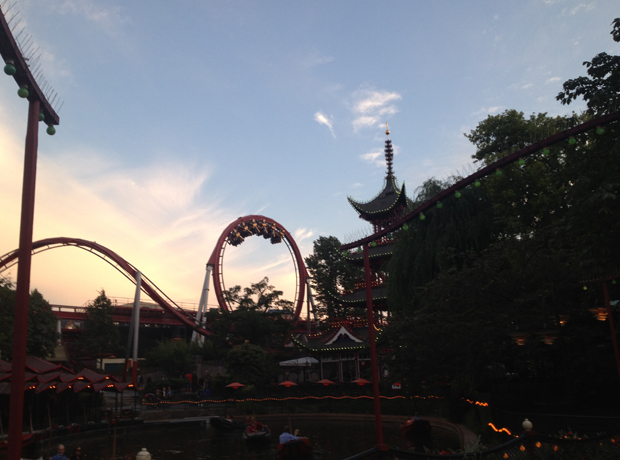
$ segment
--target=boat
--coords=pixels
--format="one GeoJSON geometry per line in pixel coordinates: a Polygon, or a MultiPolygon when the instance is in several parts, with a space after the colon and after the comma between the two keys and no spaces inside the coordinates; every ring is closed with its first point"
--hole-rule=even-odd
{"type": "Polygon", "coordinates": [[[221,431],[228,431],[226,432],[235,431],[243,431],[247,426],[246,422],[239,421],[235,421],[227,418],[221,417],[210,417],[210,424],[215,428],[221,431]]]}
{"type": "Polygon", "coordinates": [[[304,459],[312,457],[313,449],[309,439],[305,437],[279,444],[277,448],[276,455],[279,460],[283,460],[304,459]]]}
{"type": "Polygon", "coordinates": [[[254,446],[269,444],[271,439],[271,432],[268,428],[264,427],[258,430],[253,429],[250,425],[244,431],[242,436],[243,440],[246,445],[256,445],[254,446]]]}
{"type": "Polygon", "coordinates": [[[415,418],[408,421],[400,427],[401,433],[409,439],[413,444],[415,451],[423,451],[432,447],[432,429],[429,421],[421,418],[415,418]]]}

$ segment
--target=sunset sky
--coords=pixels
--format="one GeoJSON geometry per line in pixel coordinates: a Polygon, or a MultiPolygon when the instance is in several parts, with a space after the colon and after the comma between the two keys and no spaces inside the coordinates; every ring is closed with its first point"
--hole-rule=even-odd
{"type": "MultiPolygon", "coordinates": [[[[40,131],[34,240],[64,235],[95,241],[113,250],[142,271],[176,302],[198,302],[207,261],[222,230],[237,217],[258,213],[279,221],[295,238],[303,254],[309,255],[316,237],[334,235],[344,242],[369,228],[348,204],[346,196],[369,201],[381,190],[385,173],[383,150],[385,123],[389,123],[395,150],[394,171],[410,195],[426,179],[470,171],[473,148],[463,136],[489,115],[509,109],[558,115],[583,109],[583,103],[563,107],[554,99],[565,80],[586,74],[582,63],[602,51],[620,55],[620,45],[610,38],[611,21],[620,15],[618,0],[392,1],[174,1],[17,0],[8,17],[19,11],[17,34],[23,27],[40,49],[45,77],[63,101],[56,136],[48,136],[42,124],[40,131]]],[[[102,260],[77,248],[60,248],[34,256],[31,287],[39,289],[52,304],[82,305],[95,297],[102,287],[110,297],[133,297],[133,285],[102,260]]],[[[2,73],[0,87],[0,255],[17,249],[27,103],[18,97],[15,81],[2,73]]],[[[292,301],[294,270],[287,248],[256,237],[225,253],[225,284],[246,286],[265,276],[292,301]]],[[[15,281],[16,269],[3,273],[15,281]]]]}

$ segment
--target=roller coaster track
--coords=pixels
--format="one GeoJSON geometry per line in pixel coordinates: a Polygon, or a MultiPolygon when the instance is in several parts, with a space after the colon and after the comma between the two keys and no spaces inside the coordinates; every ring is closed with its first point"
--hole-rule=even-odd
{"type": "Polygon", "coordinates": [[[542,140],[531,144],[522,149],[496,161],[482,168],[465,178],[460,180],[425,202],[414,210],[382,230],[360,239],[340,246],[341,251],[347,250],[367,244],[386,236],[386,235],[399,229],[404,225],[428,210],[447,197],[452,196],[458,191],[463,189],[477,180],[494,173],[499,169],[535,153],[540,150],[571,138],[577,135],[620,119],[620,111],[616,111],[557,133],[542,140]]]}
{"type": "MultiPolygon", "coordinates": [[[[98,243],[81,239],[65,237],[54,237],[33,242],[31,251],[33,255],[49,250],[62,247],[74,247],[82,249],[100,258],[112,266],[135,285],[135,279],[138,269],[116,253],[98,243]]],[[[182,322],[189,327],[204,335],[211,335],[209,331],[196,325],[196,321],[194,316],[180,307],[173,301],[154,283],[141,272],[141,291],[147,295],[168,313],[182,322]]],[[[14,250],[0,257],[0,273],[10,268],[18,262],[18,250],[14,250]]]]}

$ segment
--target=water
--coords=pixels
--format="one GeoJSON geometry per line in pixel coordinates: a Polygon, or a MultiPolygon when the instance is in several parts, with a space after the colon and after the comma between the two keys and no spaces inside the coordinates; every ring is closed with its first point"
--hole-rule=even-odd
{"type": "MultiPolygon", "coordinates": [[[[269,422],[273,435],[270,445],[262,447],[248,447],[241,441],[241,433],[224,433],[210,427],[200,427],[196,425],[179,426],[174,424],[164,429],[147,429],[117,437],[116,459],[133,460],[138,452],[145,446],[155,460],[185,459],[200,460],[214,459],[223,460],[249,460],[274,459],[283,422],[269,422]]],[[[343,459],[376,446],[375,423],[362,421],[331,421],[309,420],[307,421],[295,421],[293,425],[311,440],[314,450],[313,459],[318,460],[334,460],[343,459]]],[[[84,460],[110,460],[112,456],[113,442],[112,438],[104,437],[80,442],[65,442],[67,454],[71,454],[78,443],[82,448],[84,460]]],[[[398,424],[384,423],[384,441],[391,446],[406,449],[411,448],[406,439],[400,436],[398,424]]],[[[459,448],[456,436],[434,431],[434,441],[442,447],[459,448]]],[[[35,458],[43,453],[40,449],[28,448],[28,452],[24,451],[24,456],[35,458]]],[[[47,449],[47,442],[45,452],[54,453],[56,444],[47,449]]],[[[5,452],[0,458],[6,458],[5,452]]]]}

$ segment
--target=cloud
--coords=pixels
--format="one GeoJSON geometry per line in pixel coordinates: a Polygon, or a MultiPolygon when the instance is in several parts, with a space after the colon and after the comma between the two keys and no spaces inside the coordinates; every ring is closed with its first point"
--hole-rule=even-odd
{"type": "Polygon", "coordinates": [[[127,21],[126,17],[122,15],[122,8],[118,7],[108,7],[102,6],[102,3],[92,0],[66,0],[59,6],[53,2],[52,5],[56,11],[62,14],[70,14],[83,17],[88,21],[92,23],[109,35],[116,36],[118,32],[119,25],[127,21]]]}
{"type": "Polygon", "coordinates": [[[561,78],[559,77],[554,77],[547,79],[545,83],[547,84],[556,82],[561,80],[561,78]]]}
{"type": "Polygon", "coordinates": [[[333,128],[333,125],[331,119],[326,116],[319,111],[320,112],[316,112],[314,116],[314,120],[318,122],[320,124],[326,125],[329,129],[333,137],[336,138],[333,128]]]}
{"type": "Polygon", "coordinates": [[[356,92],[353,96],[354,102],[353,101],[352,111],[355,117],[352,123],[356,132],[363,128],[375,126],[381,126],[388,116],[399,112],[393,102],[402,99],[401,95],[395,92],[379,91],[364,89],[356,92]]]}
{"type": "Polygon", "coordinates": [[[584,4],[586,3],[580,3],[580,4],[573,8],[570,12],[571,15],[574,15],[578,13],[580,9],[585,9],[585,11],[592,11],[595,7],[594,3],[584,4]]]}
{"type": "Polygon", "coordinates": [[[379,151],[375,152],[372,152],[360,155],[360,158],[365,161],[370,163],[373,164],[378,167],[382,167],[385,166],[385,158],[381,155],[383,155],[383,151],[379,151]]]}
{"type": "Polygon", "coordinates": [[[296,229],[294,233],[294,238],[297,243],[298,243],[308,238],[312,237],[315,234],[312,230],[303,227],[296,229]]]}
{"type": "Polygon", "coordinates": [[[531,83],[529,83],[524,85],[520,88],[524,89],[527,89],[533,87],[533,84],[531,83]]]}
{"type": "Polygon", "coordinates": [[[479,109],[479,110],[472,113],[472,116],[478,116],[488,114],[492,114],[497,112],[501,110],[503,108],[500,106],[493,106],[491,107],[483,107],[479,109]]]}
{"type": "Polygon", "coordinates": [[[312,67],[327,64],[334,60],[334,56],[329,56],[322,54],[317,50],[313,50],[301,60],[301,65],[305,67],[312,67]]]}

